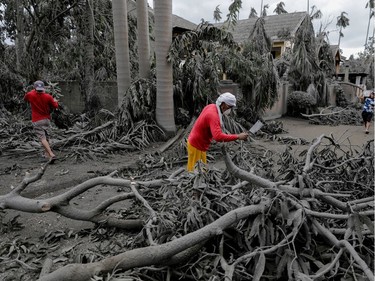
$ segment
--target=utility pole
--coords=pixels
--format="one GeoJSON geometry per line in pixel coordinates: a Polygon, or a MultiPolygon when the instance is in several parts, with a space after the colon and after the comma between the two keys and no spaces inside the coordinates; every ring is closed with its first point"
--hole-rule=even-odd
{"type": "Polygon", "coordinates": [[[307,0],[307,12],[309,15],[309,0],[307,0]]]}

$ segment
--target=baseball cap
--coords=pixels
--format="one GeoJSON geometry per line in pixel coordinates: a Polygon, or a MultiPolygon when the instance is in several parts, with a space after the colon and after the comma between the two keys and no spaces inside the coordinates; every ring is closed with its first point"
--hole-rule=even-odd
{"type": "Polygon", "coordinates": [[[34,88],[38,91],[44,91],[45,87],[44,89],[44,82],[39,80],[37,81],[35,81],[34,84],[34,88]]]}

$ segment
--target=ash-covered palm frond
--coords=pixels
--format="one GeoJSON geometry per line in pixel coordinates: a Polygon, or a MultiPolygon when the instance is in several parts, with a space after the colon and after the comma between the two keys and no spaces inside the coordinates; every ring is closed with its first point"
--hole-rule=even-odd
{"type": "Polygon", "coordinates": [[[231,33],[205,22],[199,25],[196,30],[192,31],[186,32],[175,38],[169,51],[168,58],[173,63],[173,73],[177,106],[188,110],[191,117],[198,112],[208,103],[216,98],[217,90],[220,80],[222,76],[229,64],[233,55],[239,51],[239,46],[235,42],[231,33]]]}
{"type": "Polygon", "coordinates": [[[120,107],[116,113],[118,122],[118,128],[124,128],[119,130],[127,130],[135,123],[142,120],[150,121],[155,119],[156,89],[154,81],[149,79],[144,79],[142,78],[132,83],[125,95],[122,103],[120,107]]]}

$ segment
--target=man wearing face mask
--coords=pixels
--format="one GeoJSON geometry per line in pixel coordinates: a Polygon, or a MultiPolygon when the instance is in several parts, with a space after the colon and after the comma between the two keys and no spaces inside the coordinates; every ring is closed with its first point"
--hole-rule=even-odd
{"type": "Polygon", "coordinates": [[[228,92],[219,95],[216,104],[208,104],[202,111],[195,123],[188,138],[187,144],[188,158],[187,170],[193,172],[196,162],[200,160],[206,164],[207,162],[206,153],[213,139],[217,142],[228,142],[238,140],[246,140],[248,137],[248,133],[244,132],[239,134],[224,134],[222,128],[223,124],[222,119],[222,114],[228,115],[232,108],[236,106],[236,99],[234,95],[228,92]]]}

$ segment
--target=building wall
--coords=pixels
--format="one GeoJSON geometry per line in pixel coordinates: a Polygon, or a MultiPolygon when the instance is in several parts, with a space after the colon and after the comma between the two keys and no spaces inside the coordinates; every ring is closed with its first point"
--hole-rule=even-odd
{"type": "Polygon", "coordinates": [[[234,81],[230,80],[222,80],[219,85],[218,92],[221,94],[227,92],[231,93],[237,97],[238,99],[238,94],[239,88],[238,84],[232,82],[234,81]]]}
{"type": "MultiPolygon", "coordinates": [[[[75,81],[57,81],[61,89],[61,94],[63,95],[59,100],[68,108],[71,113],[78,114],[83,112],[85,108],[85,101],[81,89],[79,82],[75,81]]],[[[99,98],[101,102],[103,108],[113,112],[117,107],[117,82],[96,82],[94,85],[94,92],[99,98]]]]}
{"type": "MultiPolygon", "coordinates": [[[[71,113],[78,114],[83,112],[85,108],[85,103],[83,94],[81,94],[81,89],[78,81],[58,81],[61,91],[62,96],[60,100],[69,110],[71,113]]],[[[116,82],[97,82],[95,85],[95,92],[98,96],[102,104],[102,107],[113,112],[117,109],[117,86],[116,82]]],[[[278,100],[272,108],[266,110],[263,116],[264,119],[267,120],[279,118],[286,113],[287,107],[287,103],[288,83],[282,83],[278,90],[278,100]]],[[[218,90],[220,93],[229,92],[237,96],[239,95],[239,88],[237,83],[222,82],[218,90]]]]}
{"type": "MultiPolygon", "coordinates": [[[[62,96],[60,100],[69,110],[72,113],[78,114],[83,112],[85,108],[84,97],[81,93],[80,86],[77,81],[58,81],[61,90],[62,96]]],[[[117,82],[97,82],[95,85],[95,91],[99,98],[102,104],[102,107],[113,112],[117,109],[117,82]]],[[[281,117],[287,113],[287,100],[289,89],[289,83],[285,82],[280,84],[278,90],[278,99],[274,105],[270,108],[266,109],[262,117],[265,120],[273,120],[281,117]]],[[[351,83],[340,82],[340,85],[343,89],[347,100],[354,103],[358,102],[358,95],[359,87],[351,83]]],[[[326,106],[336,106],[336,91],[337,83],[327,85],[326,94],[326,106]]],[[[237,83],[221,83],[219,89],[218,89],[220,93],[228,92],[232,93],[240,98],[240,91],[237,83]]]]}
{"type": "Polygon", "coordinates": [[[339,82],[339,84],[342,88],[346,99],[347,100],[352,103],[356,103],[358,102],[360,97],[362,96],[364,91],[363,90],[365,87],[365,85],[358,85],[348,82],[339,82]]]}
{"type": "Polygon", "coordinates": [[[276,119],[281,117],[287,113],[287,100],[289,87],[289,83],[285,82],[281,83],[277,91],[278,93],[278,99],[274,105],[270,108],[266,109],[262,117],[265,120],[271,120],[276,119]]]}
{"type": "Polygon", "coordinates": [[[331,85],[327,85],[327,106],[336,106],[336,85],[334,84],[329,84],[331,85]]]}

